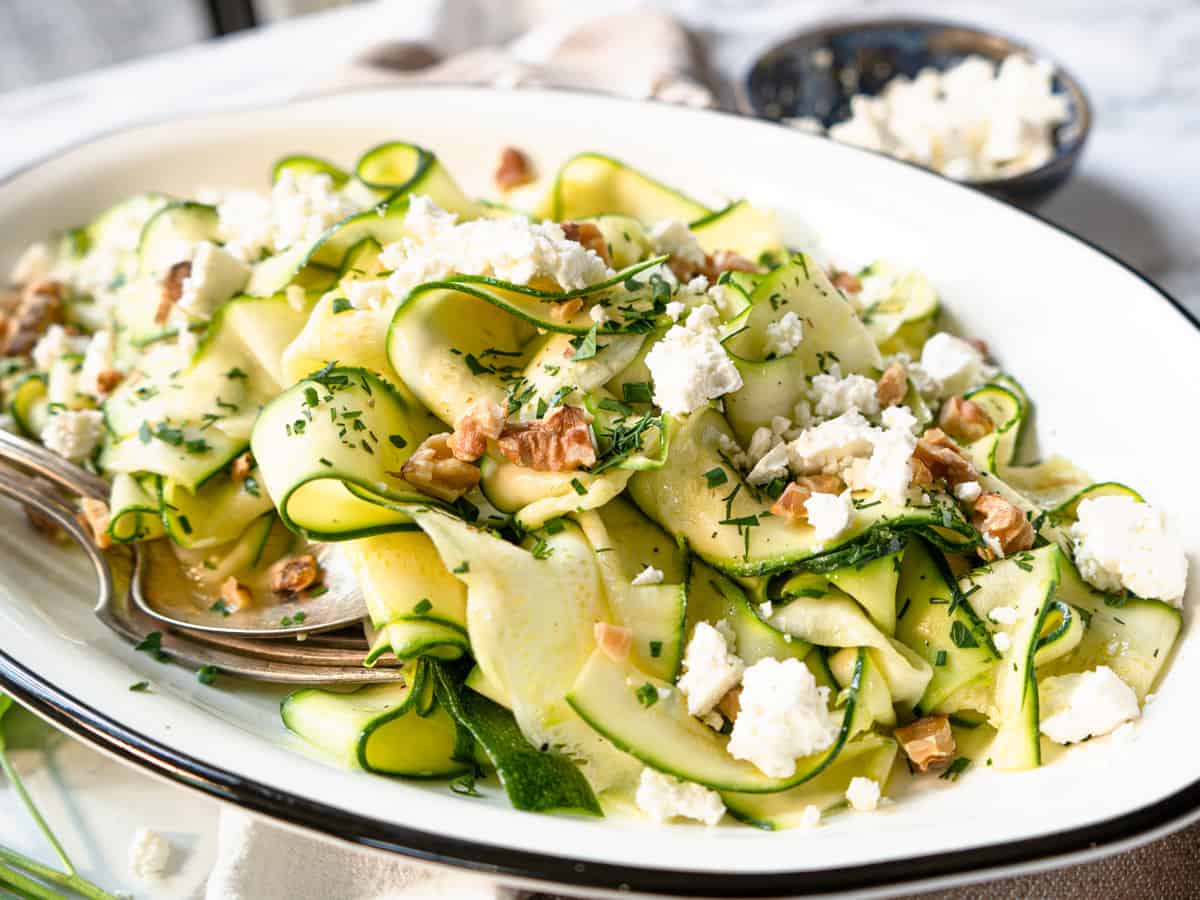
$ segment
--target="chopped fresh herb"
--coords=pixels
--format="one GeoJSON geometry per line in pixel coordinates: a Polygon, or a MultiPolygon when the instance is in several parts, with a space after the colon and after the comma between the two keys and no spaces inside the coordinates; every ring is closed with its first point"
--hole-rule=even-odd
{"type": "Polygon", "coordinates": [[[164,662],[169,659],[169,655],[161,647],[162,634],[158,631],[154,631],[149,633],[134,647],[135,651],[150,653],[158,662],[164,662]]]}
{"type": "Polygon", "coordinates": [[[256,478],[248,475],[243,482],[243,490],[249,495],[257,498],[261,496],[260,486],[259,485],[256,478]]]}
{"type": "Polygon", "coordinates": [[[134,692],[147,692],[150,686],[150,682],[146,681],[139,681],[129,686],[129,691],[134,692]]]}
{"type": "Polygon", "coordinates": [[[465,560],[451,570],[455,574],[464,574],[469,572],[470,568],[469,561],[465,560]]]}
{"type": "Polygon", "coordinates": [[[562,518],[555,518],[546,521],[543,527],[548,534],[553,535],[560,533],[565,527],[562,518]]]}
{"type": "Polygon", "coordinates": [[[339,297],[332,300],[332,310],[333,314],[340,314],[346,311],[353,309],[353,305],[348,298],[339,297]]]}
{"type": "Polygon", "coordinates": [[[765,493],[772,499],[778,499],[786,489],[788,483],[787,480],[781,477],[775,477],[764,488],[765,493]]]}
{"type": "Polygon", "coordinates": [[[231,611],[224,600],[218,600],[209,607],[210,611],[221,615],[227,617],[231,615],[231,611]]]}
{"type": "Polygon", "coordinates": [[[467,354],[463,359],[473,375],[477,376],[485,374],[494,374],[496,370],[488,365],[482,363],[472,354],[467,354]]]}
{"type": "Polygon", "coordinates": [[[704,473],[707,486],[711,489],[726,483],[728,480],[728,476],[724,469],[718,466],[711,469],[704,473]]]}
{"type": "Polygon", "coordinates": [[[658,702],[659,698],[658,691],[651,683],[646,682],[634,692],[641,706],[648,708],[658,702]]]}
{"type": "Polygon", "coordinates": [[[389,435],[389,442],[398,449],[402,449],[407,446],[408,442],[402,435],[396,434],[389,435]]]}
{"type": "Polygon", "coordinates": [[[543,370],[548,374],[552,376],[556,376],[560,370],[560,366],[547,364],[543,366],[543,370]]]}
{"type": "Polygon", "coordinates": [[[759,515],[752,514],[744,516],[719,520],[718,524],[727,526],[748,527],[753,527],[759,525],[759,515]]]}
{"type": "Polygon", "coordinates": [[[944,780],[954,781],[971,765],[971,760],[966,757],[957,757],[939,777],[944,780]]]}
{"type": "Polygon", "coordinates": [[[474,772],[468,772],[450,781],[449,786],[453,792],[462,796],[475,797],[480,797],[484,796],[475,788],[476,778],[474,772]]]}
{"type": "Polygon", "coordinates": [[[598,325],[593,325],[585,335],[573,339],[569,342],[574,349],[571,361],[576,362],[594,358],[598,352],[597,339],[598,325]]]}
{"type": "Polygon", "coordinates": [[[530,549],[530,553],[535,559],[542,560],[548,559],[553,554],[553,548],[548,545],[544,539],[538,538],[530,549]]]}
{"type": "Polygon", "coordinates": [[[193,530],[190,521],[187,516],[182,514],[177,516],[177,520],[180,527],[183,532],[188,535],[192,534],[193,530]]]}
{"type": "Polygon", "coordinates": [[[305,404],[310,407],[314,407],[318,405],[319,401],[319,395],[317,391],[314,387],[309,386],[305,388],[304,392],[305,404]]]}
{"type": "Polygon", "coordinates": [[[572,478],[571,483],[570,481],[572,487],[578,495],[582,496],[587,494],[587,489],[578,478],[572,478]]]}
{"type": "Polygon", "coordinates": [[[934,664],[936,666],[943,666],[946,664],[947,656],[947,651],[943,650],[938,650],[935,657],[934,664]]]}
{"type": "Polygon", "coordinates": [[[626,403],[652,403],[652,393],[651,386],[645,382],[628,382],[623,385],[622,390],[623,398],[626,403]]]}
{"type": "Polygon", "coordinates": [[[149,444],[153,435],[147,422],[144,421],[140,424],[138,432],[139,440],[144,444],[149,444]]]}
{"type": "Polygon", "coordinates": [[[663,645],[663,641],[649,641],[649,650],[651,658],[660,658],[663,645]]]}
{"type": "Polygon", "coordinates": [[[423,615],[431,610],[433,606],[432,602],[427,598],[423,598],[414,606],[412,611],[416,615],[423,615]]]}
{"type": "Polygon", "coordinates": [[[219,669],[215,666],[211,665],[203,665],[197,672],[197,679],[201,684],[210,685],[214,683],[216,677],[219,673],[219,669]]]}
{"type": "Polygon", "coordinates": [[[623,416],[631,416],[635,413],[632,408],[624,403],[610,398],[604,398],[599,401],[598,408],[617,413],[623,416]]]}
{"type": "Polygon", "coordinates": [[[243,380],[248,378],[247,374],[244,371],[237,367],[233,367],[225,373],[225,378],[232,380],[243,380]]]}
{"type": "Polygon", "coordinates": [[[954,643],[957,647],[965,649],[979,646],[977,640],[970,630],[963,622],[956,620],[951,627],[951,637],[954,643]]]}

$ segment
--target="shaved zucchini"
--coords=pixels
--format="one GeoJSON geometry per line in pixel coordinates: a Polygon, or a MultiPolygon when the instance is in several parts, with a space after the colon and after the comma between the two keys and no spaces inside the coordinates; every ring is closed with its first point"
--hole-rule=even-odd
{"type": "Polygon", "coordinates": [[[549,193],[535,211],[535,217],[563,221],[581,219],[608,213],[626,215],[645,223],[652,223],[665,219],[692,222],[709,216],[713,211],[696,201],[613,158],[596,153],[581,153],[571,159],[559,170],[549,193]]]}

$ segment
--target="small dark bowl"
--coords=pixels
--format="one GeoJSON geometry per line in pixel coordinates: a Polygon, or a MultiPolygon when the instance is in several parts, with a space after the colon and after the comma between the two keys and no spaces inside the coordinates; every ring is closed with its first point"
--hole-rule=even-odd
{"type": "Polygon", "coordinates": [[[894,75],[914,76],[925,67],[945,70],[973,53],[998,62],[1014,52],[1049,61],[1054,68],[1053,89],[1067,96],[1069,119],[1055,129],[1055,154],[1049,162],[1021,174],[992,180],[962,182],[1002,199],[1031,209],[1047,199],[1072,173],[1091,129],[1092,109],[1080,83],[1053,60],[1012,39],[976,28],[934,20],[886,19],[823,25],[801,33],[771,48],[754,63],[741,86],[739,102],[744,112],[772,120],[811,116],[828,126],[849,117],[849,99],[855,94],[877,94],[894,75]]]}

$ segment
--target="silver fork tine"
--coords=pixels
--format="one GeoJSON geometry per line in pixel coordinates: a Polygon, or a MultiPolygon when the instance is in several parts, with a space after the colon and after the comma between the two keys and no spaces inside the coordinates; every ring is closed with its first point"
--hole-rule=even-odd
{"type": "MultiPolygon", "coordinates": [[[[142,614],[137,614],[118,601],[113,573],[108,560],[96,546],[87,531],[76,519],[71,509],[61,500],[40,492],[31,479],[0,465],[0,494],[32,507],[49,518],[77,543],[91,562],[98,581],[99,590],[95,613],[105,625],[130,641],[139,642],[156,629],[154,620],[142,614]]],[[[198,666],[214,666],[223,672],[261,681],[302,684],[391,682],[402,679],[401,670],[394,668],[367,669],[361,666],[305,665],[252,658],[230,651],[198,643],[180,634],[161,632],[161,647],[176,659],[198,666]]]]}

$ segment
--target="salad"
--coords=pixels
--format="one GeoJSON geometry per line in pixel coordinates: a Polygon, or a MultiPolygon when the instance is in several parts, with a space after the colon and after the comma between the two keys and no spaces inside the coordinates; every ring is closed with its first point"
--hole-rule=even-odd
{"type": "Polygon", "coordinates": [[[200,191],[194,200],[142,193],[21,257],[3,308],[4,400],[14,429],[112,481],[110,502],[84,501],[83,511],[100,545],[168,540],[194,580],[199,611],[225,622],[252,610],[277,609],[282,627],[303,624],[305,606],[335,578],[353,578],[366,600],[367,665],[397,661],[402,679],[353,691],[297,690],[282,703],[283,724],[332,759],[376,774],[444,780],[462,795],[501,789],[519,810],[589,814],[631,808],[652,819],[809,828],[840,809],[873,810],[909,779],[957,780],[977,768],[1032,769],[1069,745],[1131,726],[1156,685],[1179,633],[1188,566],[1182,547],[1134,488],[1093,478],[1062,457],[1026,462],[1021,439],[1032,401],[980,340],[940,330],[938,293],[923,273],[883,260],[849,273],[817,253],[789,250],[770,212],[739,200],[715,210],[618,161],[590,152],[569,159],[540,194],[521,151],[506,149],[497,176],[503,202],[472,199],[427,149],[392,142],[366,151],[351,169],[299,154],[276,164],[269,191],[200,191]]]}

